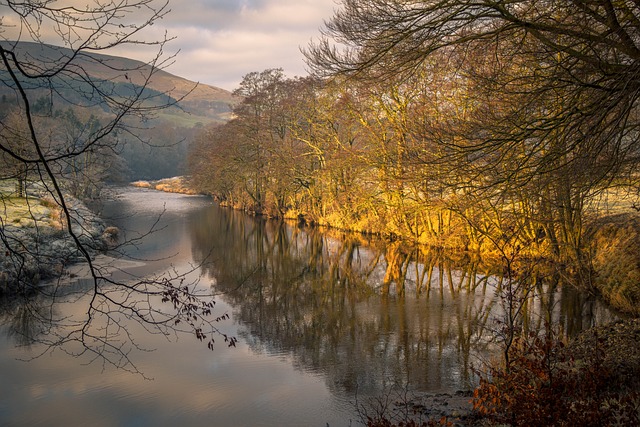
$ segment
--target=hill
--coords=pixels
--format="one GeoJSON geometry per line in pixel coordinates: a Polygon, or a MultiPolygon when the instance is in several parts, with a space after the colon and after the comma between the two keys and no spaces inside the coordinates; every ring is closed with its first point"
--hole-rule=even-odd
{"type": "MultiPolygon", "coordinates": [[[[151,117],[143,120],[136,116],[127,117],[124,121],[137,135],[121,132],[118,136],[119,143],[117,168],[112,168],[109,180],[153,180],[184,174],[188,147],[203,126],[225,122],[230,118],[232,109],[240,100],[230,92],[210,85],[193,82],[142,62],[132,59],[83,51],[74,57],[74,51],[66,48],[29,42],[5,42],[0,42],[3,48],[12,52],[25,64],[27,71],[36,74],[46,72],[52,76],[47,79],[22,78],[21,82],[31,102],[32,110],[38,114],[50,114],[64,116],[68,110],[85,110],[78,117],[94,116],[101,120],[111,114],[113,106],[107,105],[104,97],[92,95],[99,91],[108,92],[117,103],[118,97],[131,97],[141,91],[145,106],[150,107],[160,106],[151,117]],[[55,73],[62,63],[66,63],[65,73],[55,73]]],[[[14,83],[5,67],[0,65],[0,119],[16,106],[20,105],[14,83]]]]}
{"type": "MultiPolygon", "coordinates": [[[[214,122],[224,122],[228,119],[232,108],[239,100],[227,90],[200,83],[196,83],[156,68],[150,81],[145,82],[145,77],[150,74],[151,66],[142,62],[127,58],[94,53],[83,52],[81,56],[74,58],[75,67],[80,69],[94,80],[107,82],[110,84],[122,87],[128,86],[132,90],[146,84],[146,91],[155,92],[163,100],[178,101],[179,108],[172,107],[161,111],[158,119],[169,120],[175,124],[187,127],[214,122]]],[[[7,47],[17,54],[18,59],[27,60],[40,70],[54,68],[56,64],[71,57],[73,51],[67,48],[28,42],[11,43],[2,41],[3,47],[7,47]]],[[[0,86],[0,95],[13,94],[13,89],[7,84],[0,86]]],[[[0,70],[0,81],[9,82],[5,70],[0,70]]],[[[73,100],[72,94],[68,95],[73,100]]]]}

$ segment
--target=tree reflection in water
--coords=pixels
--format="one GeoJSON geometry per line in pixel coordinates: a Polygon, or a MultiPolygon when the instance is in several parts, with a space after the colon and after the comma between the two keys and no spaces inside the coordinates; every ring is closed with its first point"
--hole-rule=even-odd
{"type": "Polygon", "coordinates": [[[11,338],[18,346],[29,347],[34,343],[50,329],[52,324],[52,320],[55,316],[54,307],[50,298],[47,298],[41,294],[31,296],[18,296],[8,301],[6,299],[0,306],[0,325],[3,325],[6,335],[11,338]]]}
{"type": "MultiPolygon", "coordinates": [[[[280,222],[251,217],[238,212],[214,208],[198,214],[203,216],[190,223],[194,259],[214,281],[215,290],[234,307],[234,317],[243,327],[243,336],[255,351],[290,354],[301,369],[324,373],[332,390],[350,393],[376,394],[393,385],[409,386],[417,390],[436,392],[473,387],[475,381],[470,367],[478,366],[495,353],[494,333],[495,319],[501,315],[500,287],[503,281],[477,262],[455,262],[439,253],[414,249],[407,252],[398,241],[388,244],[358,235],[296,227],[280,222]]],[[[567,287],[559,287],[556,283],[538,283],[523,307],[522,328],[539,329],[548,321],[570,335],[609,318],[611,314],[594,301],[577,294],[567,287]]]]}
{"type": "MultiPolygon", "coordinates": [[[[39,288],[39,291],[25,294],[18,294],[0,299],[0,330],[18,346],[25,347],[39,347],[37,351],[29,357],[35,358],[56,347],[61,347],[66,343],[72,341],[73,334],[86,323],[71,318],[73,317],[66,309],[68,305],[85,298],[93,292],[93,281],[87,278],[72,281],[61,286],[53,282],[39,288]]],[[[68,352],[67,348],[61,349],[68,352]]]]}

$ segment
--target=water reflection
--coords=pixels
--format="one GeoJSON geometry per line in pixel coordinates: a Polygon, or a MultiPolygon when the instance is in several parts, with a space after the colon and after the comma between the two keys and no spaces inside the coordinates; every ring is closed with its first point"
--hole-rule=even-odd
{"type": "MultiPolygon", "coordinates": [[[[14,342],[17,346],[28,348],[35,346],[44,345],[50,348],[62,344],[61,336],[65,333],[70,333],[64,329],[78,325],[71,321],[68,313],[64,313],[63,301],[72,304],[84,296],[92,289],[93,281],[89,279],[78,279],[60,286],[59,282],[40,286],[39,292],[35,293],[14,295],[14,296],[0,299],[0,331],[14,342]]],[[[41,350],[35,354],[42,354],[41,350]]]]}
{"type": "MultiPolygon", "coordinates": [[[[495,317],[500,315],[502,303],[499,292],[502,282],[478,263],[448,259],[440,253],[416,250],[406,251],[399,242],[388,244],[354,235],[326,232],[246,216],[242,213],[214,208],[198,213],[199,217],[189,224],[195,262],[203,262],[203,273],[214,279],[215,287],[234,308],[234,318],[244,326],[241,333],[255,351],[292,354],[300,369],[323,372],[330,387],[338,392],[376,394],[393,385],[409,385],[417,390],[436,391],[462,389],[474,386],[471,364],[477,365],[494,353],[496,344],[492,341],[495,317]]],[[[523,328],[539,329],[549,320],[570,336],[595,323],[609,319],[611,314],[593,300],[589,300],[565,287],[541,283],[525,304],[523,328]]]]}
{"type": "Polygon", "coordinates": [[[0,325],[4,325],[4,330],[7,336],[11,338],[18,346],[27,347],[31,346],[37,339],[45,334],[51,325],[52,311],[51,301],[40,295],[32,297],[22,297],[3,302],[0,306],[0,325]]]}
{"type": "MultiPolygon", "coordinates": [[[[188,425],[348,425],[353,416],[354,395],[379,395],[390,385],[407,384],[418,390],[434,392],[468,388],[475,382],[469,368],[494,354],[496,343],[490,342],[503,304],[497,289],[505,285],[486,267],[475,262],[449,259],[440,253],[407,249],[397,242],[388,245],[360,236],[302,228],[251,217],[213,206],[208,199],[126,190],[104,210],[129,239],[145,234],[156,222],[158,213],[164,213],[155,233],[122,252],[137,262],[113,265],[113,277],[145,277],[173,271],[190,271],[203,288],[213,287],[218,294],[216,312],[232,312],[232,321],[223,323],[226,332],[241,338],[237,349],[218,348],[212,353],[190,336],[185,339],[154,334],[114,311],[106,313],[122,322],[121,334],[131,334],[143,351],[130,352],[145,373],[156,378],[152,383],[114,367],[84,364],[88,360],[76,357],[77,335],[71,334],[86,318],[93,282],[80,280],[46,289],[46,293],[0,306],[0,334],[12,337],[0,340],[0,373],[5,387],[0,387],[0,425],[129,425],[183,424],[188,425]],[[68,346],[44,356],[39,344],[68,346]],[[15,343],[26,347],[35,342],[31,350],[14,348],[15,343]],[[16,363],[15,359],[30,359],[30,364],[16,363]]],[[[525,307],[524,328],[540,329],[549,319],[569,336],[612,316],[601,305],[553,282],[539,283],[525,307]]]]}

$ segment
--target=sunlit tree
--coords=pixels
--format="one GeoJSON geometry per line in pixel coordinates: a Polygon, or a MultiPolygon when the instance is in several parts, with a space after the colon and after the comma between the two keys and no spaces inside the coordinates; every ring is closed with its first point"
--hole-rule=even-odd
{"type": "Polygon", "coordinates": [[[438,143],[457,157],[443,156],[444,161],[458,165],[465,164],[473,174],[467,177],[476,200],[502,201],[517,204],[516,215],[525,213],[528,218],[545,215],[539,224],[520,224],[530,237],[546,235],[558,256],[583,269],[587,262],[583,237],[584,211],[590,200],[615,180],[625,180],[631,175],[638,158],[638,77],[637,64],[640,53],[638,42],[638,8],[636,2],[570,1],[553,2],[530,0],[512,1],[490,0],[473,3],[454,0],[441,1],[345,0],[324,29],[324,37],[306,50],[309,65],[320,75],[352,77],[369,82],[416,75],[433,58],[449,61],[457,67],[446,75],[452,80],[462,76],[470,89],[465,93],[474,109],[463,116],[457,114],[448,136],[438,143]]]}

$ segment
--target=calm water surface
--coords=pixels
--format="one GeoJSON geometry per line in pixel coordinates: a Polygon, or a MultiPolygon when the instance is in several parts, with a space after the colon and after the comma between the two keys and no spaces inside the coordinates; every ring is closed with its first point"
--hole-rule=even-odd
{"type": "MultiPolygon", "coordinates": [[[[72,342],[46,347],[31,340],[46,341],[56,326],[44,325],[38,318],[72,319],[85,314],[92,282],[76,279],[54,298],[43,297],[0,310],[0,426],[46,425],[139,426],[361,426],[354,405],[398,385],[420,392],[449,392],[472,388],[476,380],[470,371],[496,352],[497,345],[492,339],[502,304],[496,290],[499,280],[472,263],[461,266],[433,254],[403,252],[398,245],[365,240],[360,236],[326,233],[251,217],[215,206],[209,198],[169,194],[129,188],[118,190],[118,197],[104,205],[103,217],[121,229],[124,236],[137,242],[122,249],[128,263],[116,263],[111,275],[116,280],[162,274],[188,273],[189,280],[199,280],[199,286],[217,292],[215,314],[230,313],[230,319],[219,324],[220,330],[239,339],[237,348],[228,348],[221,342],[212,352],[191,336],[150,334],[132,322],[127,331],[144,351],[135,349],[128,355],[143,375],[120,370],[87,354],[79,355],[72,342]]],[[[614,315],[594,301],[587,300],[565,288],[541,287],[528,305],[526,327],[537,329],[548,319],[570,336],[593,324],[610,320],[614,315]]]]}

